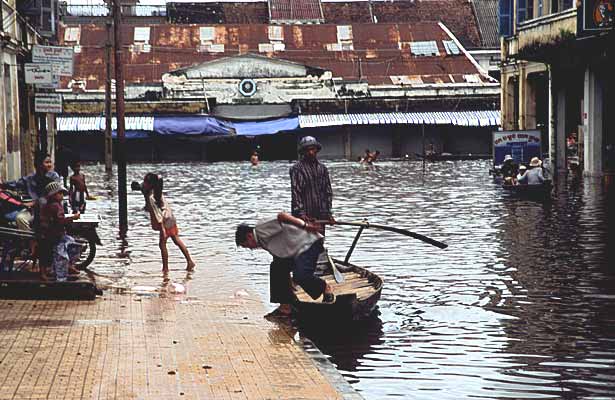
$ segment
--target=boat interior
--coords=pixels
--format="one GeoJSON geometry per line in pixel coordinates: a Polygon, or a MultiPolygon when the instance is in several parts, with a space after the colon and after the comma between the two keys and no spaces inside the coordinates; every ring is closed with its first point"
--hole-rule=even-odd
{"type": "MultiPolygon", "coordinates": [[[[344,278],[344,281],[339,283],[335,280],[333,273],[327,262],[326,268],[323,268],[322,273],[320,277],[326,281],[333,289],[336,296],[351,294],[356,294],[358,301],[367,299],[382,288],[382,282],[377,276],[356,267],[346,266],[336,261],[336,266],[344,278]]],[[[312,299],[300,286],[296,286],[295,294],[300,302],[309,302],[318,303],[322,302],[322,296],[316,299],[312,299]]],[[[319,263],[319,267],[326,267],[323,263],[319,263]]]]}

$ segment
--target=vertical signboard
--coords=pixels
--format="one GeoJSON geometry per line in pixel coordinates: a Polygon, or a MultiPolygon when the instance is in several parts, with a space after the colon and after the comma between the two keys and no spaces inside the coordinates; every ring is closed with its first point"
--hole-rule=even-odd
{"type": "Polygon", "coordinates": [[[511,155],[516,164],[528,164],[532,157],[541,157],[541,132],[537,130],[527,130],[523,131],[499,131],[493,132],[493,153],[494,165],[502,165],[505,155],[511,155]]]}

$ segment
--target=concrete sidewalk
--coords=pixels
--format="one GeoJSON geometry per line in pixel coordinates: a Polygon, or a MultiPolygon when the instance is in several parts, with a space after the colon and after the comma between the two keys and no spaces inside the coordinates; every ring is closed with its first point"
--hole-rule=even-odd
{"type": "Polygon", "coordinates": [[[193,280],[206,280],[204,291],[212,290],[210,295],[195,295],[190,292],[190,282],[186,294],[149,295],[123,294],[106,290],[103,296],[94,301],[42,301],[0,300],[0,399],[289,399],[361,399],[327,362],[317,362],[293,338],[291,328],[266,321],[262,316],[266,311],[258,296],[246,292],[231,273],[221,273],[225,268],[208,266],[194,273],[193,280]]]}

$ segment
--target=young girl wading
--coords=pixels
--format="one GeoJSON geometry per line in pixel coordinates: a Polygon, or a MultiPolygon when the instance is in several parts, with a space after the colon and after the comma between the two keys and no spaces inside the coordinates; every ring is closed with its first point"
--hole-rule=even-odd
{"type": "Polygon", "coordinates": [[[175,218],[168,203],[162,194],[163,186],[163,178],[156,174],[148,173],[144,178],[142,189],[146,203],[146,207],[150,214],[151,223],[152,229],[160,232],[159,241],[163,265],[163,272],[168,272],[168,253],[166,245],[167,239],[170,237],[174,243],[178,246],[186,259],[187,263],[187,270],[193,270],[195,265],[185,245],[179,236],[175,218]]]}

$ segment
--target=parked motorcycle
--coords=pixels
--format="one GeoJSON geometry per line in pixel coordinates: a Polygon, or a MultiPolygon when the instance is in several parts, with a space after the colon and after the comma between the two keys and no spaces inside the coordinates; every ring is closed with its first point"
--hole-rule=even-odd
{"type": "Polygon", "coordinates": [[[76,241],[82,245],[82,251],[79,260],[75,265],[76,268],[82,270],[89,266],[95,258],[97,245],[103,245],[96,231],[100,221],[96,215],[88,214],[82,214],[79,220],[74,221],[68,225],[67,230],[68,235],[72,236],[76,241]]]}
{"type": "MultiPolygon", "coordinates": [[[[34,233],[16,229],[15,225],[0,218],[0,271],[5,271],[9,272],[20,269],[30,261],[34,262],[36,257],[32,252],[35,247],[31,243],[36,240],[34,233]]],[[[99,224],[99,220],[98,216],[91,214],[85,214],[78,220],[74,221],[67,226],[67,233],[83,246],[80,257],[78,261],[74,266],[78,269],[83,270],[89,266],[95,258],[97,246],[102,244],[96,230],[99,224]]]]}

